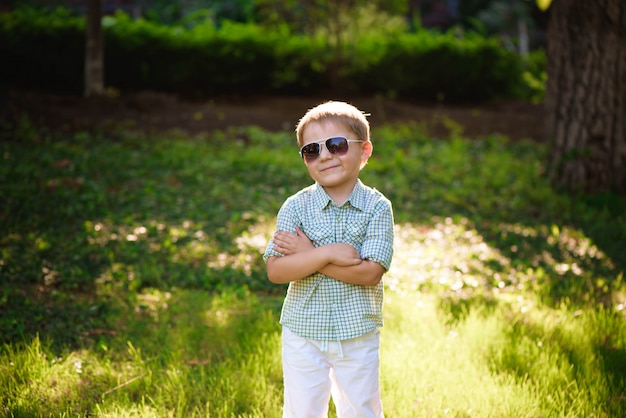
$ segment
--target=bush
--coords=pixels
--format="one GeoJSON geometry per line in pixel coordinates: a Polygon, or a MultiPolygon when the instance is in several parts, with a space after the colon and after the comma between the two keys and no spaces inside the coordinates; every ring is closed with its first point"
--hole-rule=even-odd
{"type": "Polygon", "coordinates": [[[426,98],[426,99],[481,100],[501,96],[510,97],[521,80],[520,62],[518,57],[503,48],[493,39],[486,39],[475,35],[457,39],[451,34],[439,34],[423,31],[416,34],[405,34],[396,42],[388,45],[386,53],[376,64],[366,71],[360,74],[361,80],[359,84],[372,91],[385,93],[392,96],[426,98]]]}
{"type": "Polygon", "coordinates": [[[0,83],[4,82],[13,85],[60,90],[81,91],[83,84],[83,69],[85,41],[85,19],[71,15],[67,10],[60,9],[47,13],[30,8],[24,8],[12,13],[0,14],[0,53],[6,65],[0,66],[0,83]]]}
{"type": "MultiPolygon", "coordinates": [[[[496,39],[473,35],[443,34],[422,29],[416,33],[389,32],[382,29],[362,31],[336,46],[327,36],[293,35],[284,25],[270,29],[249,23],[224,22],[218,27],[209,21],[191,27],[161,25],[141,19],[134,20],[121,12],[104,18],[105,44],[105,85],[127,90],[150,89],[202,96],[210,94],[291,93],[303,94],[324,92],[330,89],[336,94],[345,93],[378,94],[413,99],[469,101],[536,95],[537,87],[527,87],[529,79],[518,56],[502,47],[496,39]]],[[[0,68],[0,77],[11,86],[68,91],[81,91],[83,83],[84,36],[85,20],[62,9],[45,13],[30,8],[0,15],[0,37],[7,40],[1,44],[0,51],[13,65],[0,68]]],[[[542,61],[534,58],[531,74],[540,74],[542,61]]]]}
{"type": "Polygon", "coordinates": [[[273,38],[262,33],[258,27],[248,24],[225,24],[219,31],[208,24],[195,27],[192,31],[177,27],[168,27],[142,20],[131,20],[127,15],[120,14],[108,19],[106,35],[106,84],[126,89],[149,89],[207,94],[218,93],[267,92],[270,88],[274,65],[273,38]]]}

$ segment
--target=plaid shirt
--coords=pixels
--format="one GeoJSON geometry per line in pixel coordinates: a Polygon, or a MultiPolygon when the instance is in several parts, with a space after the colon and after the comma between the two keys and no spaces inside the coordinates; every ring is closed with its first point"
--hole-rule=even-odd
{"type": "MultiPolygon", "coordinates": [[[[316,247],[336,243],[347,243],[356,248],[364,259],[376,262],[388,270],[392,259],[393,251],[393,216],[391,203],[378,191],[364,185],[359,179],[349,198],[342,206],[338,206],[318,183],[304,189],[287,199],[278,213],[276,230],[294,232],[299,226],[316,247]]],[[[338,341],[357,337],[383,325],[382,311],[383,303],[383,280],[374,286],[367,286],[347,284],[318,272],[301,280],[290,282],[279,322],[301,337],[319,340],[338,341]]],[[[265,262],[271,256],[283,256],[275,251],[271,240],[264,254],[265,262]]]]}

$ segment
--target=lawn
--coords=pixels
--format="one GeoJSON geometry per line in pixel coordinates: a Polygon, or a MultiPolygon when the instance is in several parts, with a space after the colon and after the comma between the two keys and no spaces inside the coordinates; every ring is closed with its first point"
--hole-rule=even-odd
{"type": "MultiPolygon", "coordinates": [[[[273,133],[250,126],[193,136],[174,131],[150,135],[120,126],[94,132],[52,133],[24,119],[0,139],[0,415],[10,417],[55,416],[162,417],[280,417],[282,397],[279,313],[285,288],[268,282],[261,254],[273,231],[276,213],[285,198],[311,182],[298,156],[293,132],[273,133]]],[[[510,141],[500,135],[468,140],[457,125],[448,138],[435,140],[418,124],[393,124],[373,129],[374,155],[362,173],[362,181],[382,191],[394,204],[396,226],[395,259],[385,278],[385,325],[381,335],[383,400],[388,417],[626,417],[626,284],[623,276],[626,269],[626,198],[610,195],[571,197],[549,187],[545,173],[546,146],[530,141],[510,141]]]]}

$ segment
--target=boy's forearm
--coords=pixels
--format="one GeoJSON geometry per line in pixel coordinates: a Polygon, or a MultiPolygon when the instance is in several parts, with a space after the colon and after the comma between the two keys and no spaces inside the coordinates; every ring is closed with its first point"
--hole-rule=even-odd
{"type": "Polygon", "coordinates": [[[302,279],[322,270],[328,263],[327,257],[322,247],[318,247],[307,251],[300,252],[285,256],[279,257],[272,257],[267,260],[267,270],[268,278],[272,283],[282,284],[302,279]]]}
{"type": "Polygon", "coordinates": [[[374,261],[364,260],[362,263],[354,266],[339,266],[332,264],[328,264],[321,268],[319,272],[340,281],[351,284],[367,286],[373,286],[379,283],[383,275],[386,271],[384,267],[374,261]]]}

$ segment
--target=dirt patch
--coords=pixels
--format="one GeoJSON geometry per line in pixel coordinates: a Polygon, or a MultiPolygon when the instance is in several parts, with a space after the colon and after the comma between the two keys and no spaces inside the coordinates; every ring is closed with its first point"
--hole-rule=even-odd
{"type": "MultiPolygon", "coordinates": [[[[298,120],[306,110],[330,98],[312,97],[219,97],[203,100],[186,100],[173,95],[150,91],[87,99],[78,95],[56,94],[36,92],[13,91],[5,93],[0,110],[0,118],[6,122],[26,115],[34,124],[70,131],[99,129],[119,125],[148,132],[162,132],[173,129],[193,134],[244,125],[256,125],[271,131],[293,131],[298,120]]],[[[433,137],[444,137],[449,134],[451,124],[460,126],[464,135],[472,138],[496,133],[505,135],[514,140],[531,139],[539,141],[543,140],[544,114],[542,106],[516,102],[455,106],[439,104],[418,104],[381,98],[366,97],[336,98],[348,101],[371,115],[369,119],[374,128],[386,123],[417,121],[424,125],[433,137]]]]}

